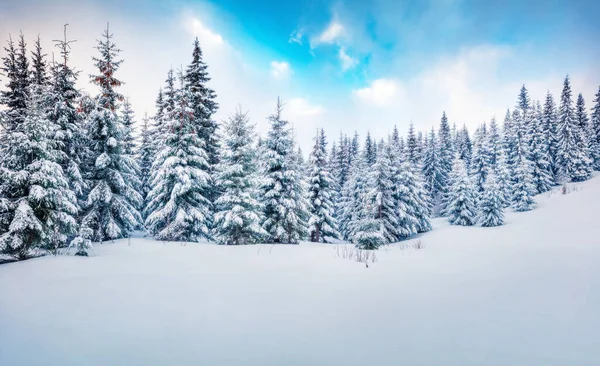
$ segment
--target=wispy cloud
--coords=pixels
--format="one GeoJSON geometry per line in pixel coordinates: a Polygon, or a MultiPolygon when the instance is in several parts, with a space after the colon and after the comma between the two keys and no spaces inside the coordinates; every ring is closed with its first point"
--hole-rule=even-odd
{"type": "Polygon", "coordinates": [[[186,27],[190,33],[198,37],[203,43],[203,44],[208,43],[218,45],[225,43],[223,37],[203,24],[201,20],[193,16],[189,16],[185,19],[186,27]]]}
{"type": "Polygon", "coordinates": [[[353,90],[353,95],[359,99],[360,101],[370,105],[381,106],[388,106],[392,105],[394,101],[402,96],[403,92],[403,88],[399,81],[392,79],[381,78],[376,80],[375,80],[367,87],[353,90]]]}
{"type": "Polygon", "coordinates": [[[276,79],[285,79],[285,78],[289,77],[292,72],[291,68],[288,62],[282,61],[272,61],[270,65],[271,67],[271,75],[276,79]]]}
{"type": "Polygon", "coordinates": [[[344,47],[340,47],[338,54],[339,59],[340,59],[342,71],[346,71],[355,67],[358,65],[358,60],[352,56],[348,55],[344,47]]]}
{"type": "Polygon", "coordinates": [[[296,28],[291,34],[289,39],[288,42],[289,43],[296,43],[300,45],[302,45],[303,44],[304,32],[302,28],[296,28]]]}
{"type": "Polygon", "coordinates": [[[342,24],[335,20],[334,20],[319,34],[311,39],[311,46],[314,47],[318,46],[320,44],[333,44],[343,36],[345,32],[345,28],[342,24]]]}
{"type": "Polygon", "coordinates": [[[323,106],[316,104],[311,104],[308,100],[303,98],[298,97],[290,100],[286,102],[286,106],[290,114],[296,116],[314,116],[323,114],[325,112],[325,108],[323,106]]]}

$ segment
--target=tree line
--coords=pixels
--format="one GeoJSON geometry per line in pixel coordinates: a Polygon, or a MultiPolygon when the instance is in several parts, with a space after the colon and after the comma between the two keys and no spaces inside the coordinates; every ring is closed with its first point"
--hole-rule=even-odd
{"type": "Polygon", "coordinates": [[[166,79],[157,96],[155,115],[143,117],[139,127],[130,103],[118,90],[122,83],[117,74],[123,61],[108,26],[98,41],[93,62],[98,72],[88,78],[97,88],[96,95],[88,95],[75,86],[80,75],[70,64],[71,42],[65,37],[55,43],[61,58],[48,62],[38,38],[30,52],[23,35],[7,41],[1,69],[5,85],[0,95],[0,164],[0,254],[20,259],[71,249],[78,255],[88,255],[93,243],[129,237],[136,230],[143,230],[158,241],[209,241],[230,245],[261,243],[295,244],[304,239],[316,242],[349,241],[364,249],[372,249],[431,230],[431,218],[444,216],[454,225],[502,226],[505,210],[526,211],[535,208],[535,196],[563,183],[589,180],[593,170],[600,170],[600,88],[589,112],[581,93],[574,103],[570,80],[566,76],[558,107],[549,91],[543,103],[532,101],[525,86],[521,87],[515,108],[507,111],[501,126],[494,119],[480,125],[472,135],[465,126],[451,125],[443,112],[438,128],[417,133],[411,123],[405,137],[395,127],[388,137],[377,141],[368,133],[361,145],[359,134],[340,134],[339,138],[329,142],[323,129],[317,129],[308,162],[297,147],[290,123],[283,118],[284,102],[277,100],[266,136],[257,136],[247,113],[240,108],[220,124],[213,118],[218,109],[217,94],[209,86],[210,78],[198,39],[194,40],[191,61],[184,70],[168,70],[166,79]]]}

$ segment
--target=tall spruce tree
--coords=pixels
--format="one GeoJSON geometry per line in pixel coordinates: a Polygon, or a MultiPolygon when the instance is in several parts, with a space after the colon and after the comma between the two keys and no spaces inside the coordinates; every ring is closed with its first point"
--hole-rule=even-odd
{"type": "Polygon", "coordinates": [[[310,217],[308,223],[310,240],[313,242],[327,242],[331,239],[338,239],[339,237],[337,220],[334,218],[333,189],[335,183],[329,173],[326,158],[326,140],[324,130],[320,128],[317,132],[314,145],[310,155],[309,162],[308,192],[309,194],[309,211],[310,217]]]}
{"type": "Polygon", "coordinates": [[[18,45],[15,45],[11,37],[5,48],[6,55],[2,59],[3,65],[1,69],[7,79],[6,89],[0,91],[0,97],[1,103],[5,105],[7,110],[3,114],[3,127],[5,131],[9,131],[17,129],[19,125],[23,123],[26,115],[26,103],[30,89],[29,86],[31,82],[30,77],[29,63],[26,52],[26,46],[23,35],[21,33],[18,45]]]}
{"type": "Polygon", "coordinates": [[[491,227],[503,225],[504,221],[504,216],[503,209],[504,207],[501,189],[497,183],[495,174],[492,170],[488,176],[484,185],[484,189],[481,197],[479,201],[478,224],[484,227],[491,227]]]}
{"type": "Polygon", "coordinates": [[[431,200],[432,212],[435,216],[440,215],[442,212],[443,198],[446,191],[445,181],[447,182],[447,172],[442,168],[438,140],[434,129],[433,127],[428,135],[423,158],[422,173],[424,178],[425,188],[428,193],[431,200]]]}
{"type": "Polygon", "coordinates": [[[257,243],[264,239],[268,234],[261,226],[261,207],[257,197],[258,180],[256,167],[257,153],[254,142],[255,136],[254,127],[250,122],[247,114],[238,109],[235,114],[227,120],[223,126],[224,131],[220,163],[216,167],[216,175],[215,182],[221,193],[215,203],[214,236],[218,243],[228,245],[252,244],[257,243]]]}
{"type": "Polygon", "coordinates": [[[559,149],[558,142],[558,136],[557,115],[556,106],[552,95],[548,90],[543,110],[543,116],[542,133],[548,147],[547,155],[549,159],[550,169],[553,181],[555,184],[559,173],[558,160],[557,154],[559,149]]]}
{"type": "Polygon", "coordinates": [[[370,215],[371,211],[365,207],[368,179],[367,173],[368,169],[365,156],[362,154],[358,154],[352,165],[352,170],[349,181],[344,187],[342,207],[341,213],[339,221],[341,230],[344,238],[356,244],[355,234],[359,228],[359,221],[370,215]]]}
{"type": "Polygon", "coordinates": [[[500,150],[500,152],[497,158],[496,163],[493,167],[494,176],[499,189],[500,194],[501,202],[504,208],[509,207],[511,203],[511,193],[512,195],[511,184],[512,184],[510,174],[506,162],[506,156],[504,150],[500,150]]]}
{"type": "Polygon", "coordinates": [[[498,125],[495,118],[492,118],[490,122],[486,137],[489,148],[489,162],[492,167],[496,167],[499,155],[503,152],[503,141],[502,134],[498,125]]]}
{"type": "MultiPolygon", "coordinates": [[[[373,217],[380,225],[381,234],[386,243],[395,242],[398,238],[398,218],[396,213],[394,197],[393,170],[393,163],[391,149],[385,149],[377,155],[375,163],[371,168],[369,174],[366,193],[367,197],[368,205],[373,211],[373,217]]],[[[364,155],[368,160],[368,154],[364,155]]]]}
{"type": "Polygon", "coordinates": [[[594,105],[592,108],[589,131],[590,138],[589,139],[590,156],[593,160],[593,166],[594,170],[600,170],[600,86],[596,95],[595,93],[594,105]]]}
{"type": "Polygon", "coordinates": [[[360,148],[360,144],[358,132],[356,130],[351,141],[349,150],[350,164],[352,165],[354,161],[357,157],[359,153],[360,148]]]}
{"type": "Polygon", "coordinates": [[[470,164],[472,156],[472,151],[473,147],[470,135],[466,125],[462,125],[464,126],[457,132],[457,143],[456,148],[459,159],[463,160],[468,168],[470,164]]]}
{"type": "Polygon", "coordinates": [[[414,126],[412,121],[409,126],[406,145],[406,157],[410,163],[416,165],[419,161],[418,143],[416,133],[415,135],[414,126]]]}
{"type": "MultiPolygon", "coordinates": [[[[208,156],[208,160],[210,171],[213,172],[216,165],[219,161],[219,148],[218,125],[212,116],[218,111],[218,105],[216,101],[217,95],[208,85],[210,78],[208,72],[208,67],[204,61],[202,51],[197,37],[193,43],[192,61],[186,69],[185,78],[185,87],[188,91],[190,95],[190,106],[193,111],[193,121],[197,133],[199,137],[204,144],[208,156]]],[[[213,200],[218,197],[218,190],[212,186],[209,197],[213,200]]]]}
{"type": "MultiPolygon", "coordinates": [[[[88,150],[89,143],[84,126],[84,121],[82,117],[82,113],[78,113],[78,104],[81,94],[76,86],[78,74],[69,64],[70,52],[70,44],[75,41],[67,40],[66,25],[64,31],[64,40],[55,40],[55,45],[59,50],[61,58],[52,65],[51,82],[51,95],[49,118],[57,127],[54,138],[59,141],[60,148],[63,152],[60,163],[69,183],[69,187],[79,199],[83,199],[83,195],[86,185],[82,175],[82,169],[88,150]]],[[[41,73],[37,72],[37,79],[43,80],[41,73]]],[[[43,64],[38,59],[35,64],[43,64]]]]}
{"type": "Polygon", "coordinates": [[[431,230],[431,224],[430,220],[431,214],[429,197],[424,187],[423,179],[418,167],[408,161],[403,161],[394,165],[399,168],[394,171],[395,177],[395,184],[393,197],[395,202],[395,208],[398,224],[396,231],[397,233],[397,240],[403,240],[417,233],[427,232],[431,230]]]}
{"type": "Polygon", "coordinates": [[[491,169],[492,163],[492,153],[487,134],[487,130],[484,123],[484,125],[480,127],[476,133],[476,135],[472,158],[469,167],[471,178],[476,190],[479,194],[483,192],[486,179],[491,169]]]}
{"type": "Polygon", "coordinates": [[[447,204],[446,213],[451,224],[465,226],[471,226],[475,224],[477,219],[476,196],[476,191],[471,182],[467,174],[465,163],[460,159],[455,159],[452,171],[449,179],[450,185],[447,197],[447,204]]]}
{"type": "Polygon", "coordinates": [[[350,198],[345,208],[344,212],[348,217],[348,222],[346,227],[347,233],[346,235],[358,248],[370,250],[376,249],[386,243],[381,224],[381,220],[376,219],[376,196],[370,193],[371,177],[365,173],[368,169],[366,159],[366,154],[360,154],[354,162],[352,175],[348,186],[351,193],[349,195],[350,198]]]}
{"type": "Polygon", "coordinates": [[[362,152],[366,160],[366,163],[370,166],[371,166],[375,163],[377,155],[377,151],[376,142],[373,141],[369,132],[367,132],[367,135],[365,140],[365,144],[362,152]]]}
{"type": "Polygon", "coordinates": [[[337,184],[340,188],[344,186],[348,180],[351,172],[352,156],[351,148],[352,149],[351,143],[347,136],[343,136],[340,132],[339,144],[337,152],[336,164],[337,178],[337,184]]]}
{"type": "Polygon", "coordinates": [[[36,254],[38,250],[52,250],[55,254],[57,249],[65,246],[76,233],[77,225],[74,217],[77,213],[76,198],[70,189],[61,167],[57,162],[63,158],[57,141],[53,139],[55,125],[47,119],[47,89],[35,84],[27,93],[25,117],[19,124],[8,130],[3,132],[0,141],[0,154],[4,163],[0,171],[0,253],[19,259],[26,259],[36,254]]]}
{"type": "Polygon", "coordinates": [[[298,157],[294,148],[294,142],[288,121],[284,120],[281,115],[283,107],[282,102],[278,99],[276,110],[269,118],[271,126],[265,144],[263,182],[260,188],[263,201],[265,219],[262,227],[269,233],[268,242],[275,243],[289,243],[294,244],[306,237],[307,232],[305,219],[307,210],[302,182],[299,175],[303,172],[299,171],[298,157]]]}
{"type": "Polygon", "coordinates": [[[513,173],[511,189],[511,205],[515,211],[520,212],[532,210],[536,202],[533,197],[533,192],[535,192],[535,186],[532,181],[531,168],[529,160],[524,159],[517,163],[513,173]]]}
{"type": "Polygon", "coordinates": [[[442,176],[442,185],[445,186],[447,185],[447,181],[449,174],[453,167],[454,151],[452,143],[452,139],[450,126],[446,114],[444,110],[440,123],[440,126],[438,131],[439,151],[440,164],[441,168],[444,173],[442,176]]]}
{"type": "Polygon", "coordinates": [[[134,157],[125,153],[124,139],[125,137],[123,124],[117,112],[123,97],[115,90],[123,83],[114,76],[123,61],[117,57],[120,51],[112,40],[108,25],[96,47],[101,55],[92,58],[100,73],[91,76],[91,81],[100,88],[100,93],[95,100],[96,105],[89,117],[87,124],[90,143],[89,169],[85,174],[89,190],[83,205],[84,212],[81,222],[84,229],[90,232],[89,240],[102,241],[127,237],[141,223],[141,216],[137,209],[142,204],[142,197],[135,187],[140,186],[137,176],[137,164],[134,157]]]}
{"type": "Polygon", "coordinates": [[[559,168],[561,177],[566,180],[575,182],[587,180],[591,174],[591,160],[588,155],[586,140],[578,119],[577,112],[573,107],[572,100],[572,94],[569,77],[567,76],[564,81],[563,88],[558,116],[558,144],[557,161],[559,168]]]}
{"type": "Polygon", "coordinates": [[[31,81],[36,84],[41,86],[45,86],[49,84],[48,68],[46,60],[46,55],[42,51],[39,34],[35,40],[34,51],[30,52],[32,53],[32,64],[31,81]]]}
{"type": "Polygon", "coordinates": [[[530,160],[532,169],[532,182],[535,187],[535,193],[542,193],[550,190],[553,183],[552,173],[550,163],[550,159],[548,155],[549,147],[543,131],[544,127],[543,115],[541,106],[538,101],[533,108],[534,114],[529,126],[529,132],[528,130],[529,140],[528,159],[530,160]]]}
{"type": "Polygon", "coordinates": [[[146,214],[147,218],[145,224],[150,233],[158,240],[177,241],[197,241],[201,239],[210,237],[209,229],[211,225],[211,203],[208,197],[211,185],[211,177],[209,171],[208,157],[202,141],[198,139],[193,118],[193,110],[190,103],[191,95],[188,89],[183,87],[183,76],[179,75],[182,87],[175,92],[175,108],[167,114],[165,123],[166,131],[162,148],[156,156],[152,167],[151,188],[147,198],[146,214]]]}
{"type": "Polygon", "coordinates": [[[143,207],[144,207],[142,214],[144,221],[147,217],[145,213],[145,207],[148,205],[147,196],[151,188],[150,184],[151,170],[154,157],[154,142],[152,139],[152,130],[150,130],[150,125],[149,118],[146,113],[143,119],[140,137],[140,141],[137,152],[137,158],[139,170],[139,176],[141,184],[140,194],[141,194],[144,201],[143,207]]]}
{"type": "MultiPolygon", "coordinates": [[[[162,89],[162,107],[160,111],[168,118],[173,112],[177,107],[177,97],[176,76],[174,68],[170,68],[167,73],[167,77],[165,81],[164,89],[162,89]]],[[[157,98],[157,108],[159,108],[157,98]]],[[[159,111],[157,110],[157,114],[159,111]]]]}
{"type": "Polygon", "coordinates": [[[136,149],[135,136],[135,119],[134,112],[131,105],[129,98],[126,98],[123,104],[122,115],[121,117],[123,126],[123,152],[128,155],[133,155],[136,149]]]}

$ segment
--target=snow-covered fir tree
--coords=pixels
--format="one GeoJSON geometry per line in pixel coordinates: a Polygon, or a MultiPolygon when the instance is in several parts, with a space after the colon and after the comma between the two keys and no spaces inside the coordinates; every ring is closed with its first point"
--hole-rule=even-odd
{"type": "Polygon", "coordinates": [[[544,125],[543,116],[541,106],[538,101],[533,108],[533,118],[530,122],[528,131],[529,139],[528,159],[531,163],[532,182],[535,187],[535,193],[542,193],[548,191],[552,187],[553,183],[552,173],[548,153],[549,149],[548,142],[545,137],[543,129],[544,125]]]}
{"type": "Polygon", "coordinates": [[[229,245],[254,244],[264,239],[268,234],[261,226],[261,206],[257,199],[258,179],[256,166],[257,154],[254,142],[255,136],[254,127],[250,122],[247,114],[238,109],[235,114],[226,121],[223,126],[224,131],[220,163],[216,167],[215,182],[221,193],[215,202],[214,237],[218,243],[229,245]]]}
{"type": "Polygon", "coordinates": [[[269,118],[271,127],[264,144],[265,144],[263,181],[260,188],[264,209],[264,221],[262,226],[269,234],[267,241],[273,243],[297,243],[307,236],[306,221],[307,209],[300,175],[303,173],[298,163],[298,157],[295,151],[293,138],[288,121],[284,120],[281,115],[283,106],[282,102],[278,99],[276,110],[269,118]]]}
{"type": "MultiPolygon", "coordinates": [[[[385,244],[387,244],[381,230],[381,222],[370,215],[367,215],[357,220],[355,233],[352,240],[358,248],[366,250],[374,250],[385,244]]],[[[370,201],[365,201],[365,211],[370,211],[374,209],[372,206],[374,204],[370,201]]]]}
{"type": "Polygon", "coordinates": [[[496,183],[499,189],[501,202],[504,208],[509,207],[511,203],[511,193],[512,195],[511,186],[512,183],[511,178],[506,162],[506,156],[503,149],[501,149],[497,158],[496,163],[492,169],[495,176],[496,183]]]}
{"type": "Polygon", "coordinates": [[[350,164],[351,166],[357,157],[359,153],[360,149],[359,133],[356,130],[351,141],[349,150],[350,164]]]}
{"type": "MultiPolygon", "coordinates": [[[[177,107],[177,96],[178,90],[176,86],[176,74],[174,69],[170,68],[167,73],[167,77],[165,80],[165,84],[162,95],[162,113],[164,113],[165,117],[169,118],[173,112],[177,107]]],[[[158,98],[156,102],[158,107],[158,98]]],[[[165,125],[165,129],[167,128],[165,125]]]]}
{"type": "Polygon", "coordinates": [[[491,170],[494,174],[497,186],[498,186],[500,197],[503,207],[508,207],[510,204],[510,176],[506,162],[506,158],[504,146],[504,138],[500,129],[496,122],[495,118],[492,118],[487,133],[487,138],[490,154],[490,166],[491,170]]]}
{"type": "Polygon", "coordinates": [[[528,149],[529,147],[526,123],[527,125],[530,119],[530,111],[528,107],[524,112],[517,108],[513,110],[512,115],[509,120],[505,120],[505,134],[504,132],[506,150],[507,162],[509,171],[513,174],[515,169],[522,161],[527,159],[529,153],[528,149]]]}
{"type": "Polygon", "coordinates": [[[65,39],[54,42],[61,56],[58,62],[53,63],[51,78],[50,109],[48,117],[57,127],[54,137],[59,142],[59,146],[62,151],[60,164],[68,180],[70,189],[81,199],[86,186],[81,170],[88,152],[88,139],[83,125],[84,121],[81,117],[82,113],[78,113],[77,106],[81,95],[75,85],[79,74],[69,65],[70,49],[70,43],[75,42],[67,40],[65,27],[65,39]]]}
{"type": "MultiPolygon", "coordinates": [[[[339,184],[340,176],[340,172],[338,162],[339,154],[339,148],[334,140],[331,147],[329,150],[327,162],[327,169],[330,173],[332,181],[332,194],[331,198],[333,205],[333,217],[337,220],[339,212],[341,197],[342,188],[339,184]]],[[[341,239],[341,234],[339,236],[341,239]]]]}
{"type": "MultiPolygon", "coordinates": [[[[371,168],[369,174],[366,193],[368,205],[373,211],[372,214],[374,219],[380,223],[380,231],[386,243],[395,242],[400,235],[398,233],[398,218],[396,214],[394,195],[393,172],[393,158],[391,153],[391,149],[386,148],[380,152],[377,156],[375,164],[371,168]]],[[[365,153],[365,160],[369,156],[365,153]]]]}
{"type": "Polygon", "coordinates": [[[472,155],[472,142],[466,125],[463,125],[460,131],[457,132],[457,138],[458,144],[456,147],[459,159],[465,161],[466,166],[469,167],[471,161],[472,155]]]}
{"type": "Polygon", "coordinates": [[[447,196],[447,204],[446,213],[451,224],[465,226],[471,226],[475,224],[477,219],[476,191],[467,174],[465,163],[460,159],[455,159],[449,180],[450,184],[449,190],[447,196]]]}
{"type": "Polygon", "coordinates": [[[309,210],[310,217],[308,222],[309,230],[309,237],[312,242],[327,242],[331,239],[339,239],[338,225],[334,215],[334,205],[333,200],[335,183],[329,173],[326,157],[326,141],[324,130],[320,128],[317,132],[314,145],[309,158],[309,174],[308,178],[309,210]]]}
{"type": "Polygon", "coordinates": [[[504,215],[503,211],[504,207],[501,189],[497,183],[495,174],[492,170],[488,175],[484,187],[478,206],[478,224],[484,227],[491,227],[503,225],[504,221],[504,215]]]}
{"type": "Polygon", "coordinates": [[[57,141],[53,139],[55,126],[47,117],[47,89],[34,84],[26,94],[25,118],[12,128],[0,134],[0,153],[3,163],[0,172],[0,253],[19,259],[26,259],[36,254],[36,250],[45,249],[56,253],[57,249],[66,246],[69,240],[73,238],[77,230],[77,224],[74,216],[77,214],[76,197],[69,188],[68,182],[58,161],[62,160],[62,154],[57,141]]]}
{"type": "Polygon", "coordinates": [[[156,111],[152,118],[151,124],[149,128],[150,141],[152,141],[151,148],[151,157],[153,162],[156,155],[160,150],[162,146],[164,135],[166,131],[165,120],[165,103],[163,90],[164,89],[160,88],[155,101],[155,107],[156,111]]]}
{"type": "Polygon", "coordinates": [[[432,128],[428,136],[423,157],[422,172],[424,178],[425,188],[429,195],[431,202],[433,215],[440,215],[442,211],[443,198],[446,191],[445,181],[447,182],[447,172],[442,168],[438,142],[435,130],[432,128]]]}
{"type": "Polygon", "coordinates": [[[543,109],[542,128],[542,132],[548,148],[547,154],[548,156],[553,182],[556,183],[558,173],[559,173],[557,160],[558,161],[557,155],[558,151],[558,136],[557,115],[556,106],[552,95],[548,90],[543,109]]]}
{"type": "Polygon", "coordinates": [[[337,177],[336,182],[339,188],[344,186],[348,180],[351,172],[352,157],[352,146],[350,141],[347,136],[343,136],[340,132],[339,143],[335,166],[335,170],[338,174],[334,176],[337,177]]]}
{"type": "MultiPolygon", "coordinates": [[[[143,119],[140,137],[140,141],[137,152],[137,158],[139,170],[139,177],[141,184],[140,194],[144,200],[143,208],[147,207],[147,196],[151,188],[150,183],[151,170],[154,157],[154,144],[152,132],[150,129],[150,119],[146,114],[143,119]]],[[[144,220],[146,219],[145,210],[142,213],[144,220]]]]}
{"type": "Polygon", "coordinates": [[[589,117],[586,109],[584,96],[580,92],[577,98],[575,110],[575,117],[579,128],[582,132],[582,137],[587,139],[586,133],[589,125],[589,117]]]}
{"type": "MultiPolygon", "coordinates": [[[[299,146],[298,149],[296,151],[295,158],[296,156],[296,161],[302,172],[306,172],[306,162],[304,158],[304,154],[301,148],[299,146]]],[[[294,138],[294,145],[296,144],[294,138]]]]}
{"type": "Polygon", "coordinates": [[[366,160],[366,163],[370,166],[371,166],[375,163],[377,155],[377,151],[376,142],[373,141],[369,132],[367,132],[367,136],[366,136],[362,154],[363,154],[366,160]]]}
{"type": "MultiPolygon", "coordinates": [[[[199,138],[203,141],[208,158],[209,167],[212,174],[216,165],[219,161],[219,148],[218,125],[212,116],[218,111],[218,105],[216,101],[217,95],[208,85],[210,78],[208,72],[208,67],[204,61],[202,51],[197,37],[194,41],[192,56],[192,61],[188,66],[184,75],[185,81],[185,87],[188,91],[190,95],[189,103],[193,111],[193,122],[199,138]]],[[[213,200],[217,198],[219,193],[216,187],[211,187],[209,197],[213,200]]]]}
{"type": "Polygon", "coordinates": [[[486,179],[491,169],[492,153],[488,138],[486,125],[484,124],[479,128],[475,135],[475,143],[473,149],[473,153],[469,167],[471,179],[477,192],[479,193],[483,192],[486,179]]]}
{"type": "Polygon", "coordinates": [[[503,137],[500,129],[497,123],[495,118],[492,118],[488,127],[487,130],[486,138],[489,149],[489,163],[492,168],[496,166],[498,160],[498,156],[502,153],[503,149],[503,137]]]}
{"type": "Polygon", "coordinates": [[[558,116],[558,142],[557,163],[559,167],[560,175],[563,179],[575,182],[587,180],[591,174],[591,168],[592,162],[588,155],[588,149],[585,137],[580,125],[576,111],[572,103],[572,94],[569,77],[567,76],[564,81],[563,88],[558,116]]]}
{"type": "Polygon", "coordinates": [[[341,214],[338,220],[343,237],[355,243],[354,236],[358,227],[358,221],[365,217],[370,213],[364,205],[366,199],[366,195],[368,187],[368,176],[366,173],[368,169],[365,156],[363,154],[359,154],[354,161],[352,165],[352,171],[349,180],[343,189],[343,195],[344,199],[341,205],[341,214]]]}
{"type": "Polygon", "coordinates": [[[418,167],[408,161],[399,162],[396,158],[394,165],[398,169],[393,169],[395,186],[393,195],[396,215],[398,221],[397,232],[397,240],[403,240],[417,233],[427,232],[431,230],[431,224],[430,220],[431,214],[429,198],[428,194],[424,187],[423,179],[418,167]]]}
{"type": "Polygon", "coordinates": [[[153,162],[151,180],[151,189],[147,196],[146,217],[145,225],[147,229],[157,240],[178,241],[197,241],[201,238],[210,238],[211,215],[212,205],[208,197],[212,184],[209,170],[208,157],[202,141],[197,137],[196,126],[193,119],[194,112],[190,105],[191,96],[189,90],[183,87],[183,76],[179,75],[182,87],[176,90],[175,97],[175,109],[166,114],[164,143],[153,162]]]}
{"type": "Polygon", "coordinates": [[[121,118],[123,126],[123,153],[129,155],[134,155],[136,149],[135,136],[135,115],[128,97],[126,98],[123,104],[122,109],[122,114],[121,118]]]}
{"type": "Polygon", "coordinates": [[[418,131],[417,133],[417,137],[416,152],[417,159],[420,163],[422,162],[423,154],[425,146],[425,139],[424,135],[422,131],[418,131]]]}
{"type": "Polygon", "coordinates": [[[39,34],[36,39],[34,47],[34,51],[32,51],[32,60],[31,81],[35,84],[41,86],[47,86],[50,80],[49,79],[46,58],[47,55],[42,52],[40,37],[39,34]]]}
{"type": "Polygon", "coordinates": [[[338,162],[339,153],[339,149],[337,144],[335,140],[334,140],[331,145],[330,151],[326,151],[327,157],[327,169],[329,172],[334,184],[334,190],[339,191],[338,184],[340,173],[338,162]]]}
{"type": "Polygon", "coordinates": [[[410,122],[406,143],[406,157],[409,162],[414,165],[418,164],[420,162],[418,140],[417,142],[417,137],[414,130],[414,126],[412,122],[410,122]]]}
{"type": "Polygon", "coordinates": [[[518,212],[529,211],[535,206],[535,202],[533,195],[536,189],[532,181],[531,167],[529,160],[524,159],[518,162],[513,172],[511,190],[511,205],[514,210],[518,212]]]}
{"type": "Polygon", "coordinates": [[[92,58],[100,73],[91,76],[92,82],[100,88],[100,93],[95,100],[96,105],[87,122],[87,131],[90,142],[90,150],[88,170],[84,173],[89,190],[83,205],[84,213],[81,219],[81,223],[84,229],[90,232],[89,240],[102,241],[127,237],[141,222],[141,216],[137,209],[142,203],[142,198],[136,187],[140,186],[137,176],[137,164],[134,157],[125,153],[123,123],[117,112],[120,102],[124,98],[114,89],[123,83],[114,76],[123,61],[117,57],[120,51],[112,40],[113,36],[107,28],[97,46],[100,56],[92,58]]]}
{"type": "Polygon", "coordinates": [[[1,103],[5,105],[6,110],[3,113],[3,129],[8,132],[15,129],[24,121],[26,113],[26,103],[30,89],[29,87],[31,82],[28,58],[23,34],[21,33],[18,46],[15,45],[11,37],[5,48],[6,55],[2,59],[3,66],[1,70],[7,81],[6,88],[0,91],[0,97],[1,103]]]}
{"type": "Polygon", "coordinates": [[[593,170],[600,170],[600,86],[596,95],[595,93],[594,105],[592,108],[589,131],[589,142],[590,156],[593,161],[593,170]]]}
{"type": "Polygon", "coordinates": [[[344,209],[344,215],[347,222],[345,226],[345,236],[359,248],[373,250],[386,243],[381,226],[381,221],[375,218],[376,210],[376,206],[375,195],[369,194],[370,176],[364,173],[368,170],[366,159],[366,154],[359,154],[354,162],[351,176],[348,186],[348,200],[344,209]]]}
{"type": "Polygon", "coordinates": [[[444,111],[440,122],[440,126],[438,131],[439,153],[440,167],[444,173],[441,177],[442,181],[442,186],[447,186],[447,181],[449,174],[452,169],[454,156],[455,156],[452,141],[451,131],[450,127],[445,111],[444,111]]]}
{"type": "MultiPolygon", "coordinates": [[[[523,84],[520,90],[516,109],[518,109],[523,117],[523,118],[527,118],[527,113],[530,109],[532,107],[531,102],[528,91],[525,85],[523,84]]],[[[523,124],[527,125],[528,121],[525,121],[524,120],[523,124]]]]}

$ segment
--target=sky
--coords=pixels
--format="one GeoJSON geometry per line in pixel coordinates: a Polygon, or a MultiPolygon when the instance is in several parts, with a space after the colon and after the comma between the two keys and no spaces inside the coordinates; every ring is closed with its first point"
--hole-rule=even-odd
{"type": "Polygon", "coordinates": [[[260,135],[268,130],[267,116],[273,111],[278,95],[284,102],[284,117],[293,123],[299,145],[307,153],[318,128],[324,128],[330,140],[337,140],[341,131],[348,134],[358,131],[363,138],[368,130],[377,140],[384,137],[396,126],[405,134],[411,121],[417,130],[425,131],[438,126],[442,112],[446,111],[450,122],[472,129],[493,117],[502,120],[507,108],[513,108],[521,85],[525,84],[533,99],[543,100],[548,89],[558,98],[565,75],[570,75],[575,93],[583,93],[589,108],[600,83],[600,21],[600,2],[575,0],[512,1],[420,0],[362,0],[340,1],[318,0],[275,1],[255,0],[185,1],[45,0],[0,0],[0,39],[4,44],[10,35],[15,39],[22,31],[30,46],[39,33],[45,53],[58,55],[52,40],[63,38],[63,24],[68,23],[68,38],[78,40],[72,46],[72,64],[80,73],[78,86],[93,94],[97,91],[87,77],[94,71],[92,57],[98,52],[93,48],[108,22],[124,61],[117,75],[125,84],[120,91],[130,98],[138,120],[146,113],[152,115],[157,92],[164,83],[168,68],[180,69],[190,62],[194,37],[199,39],[220,107],[215,119],[224,120],[240,107],[248,112],[260,135]]]}

